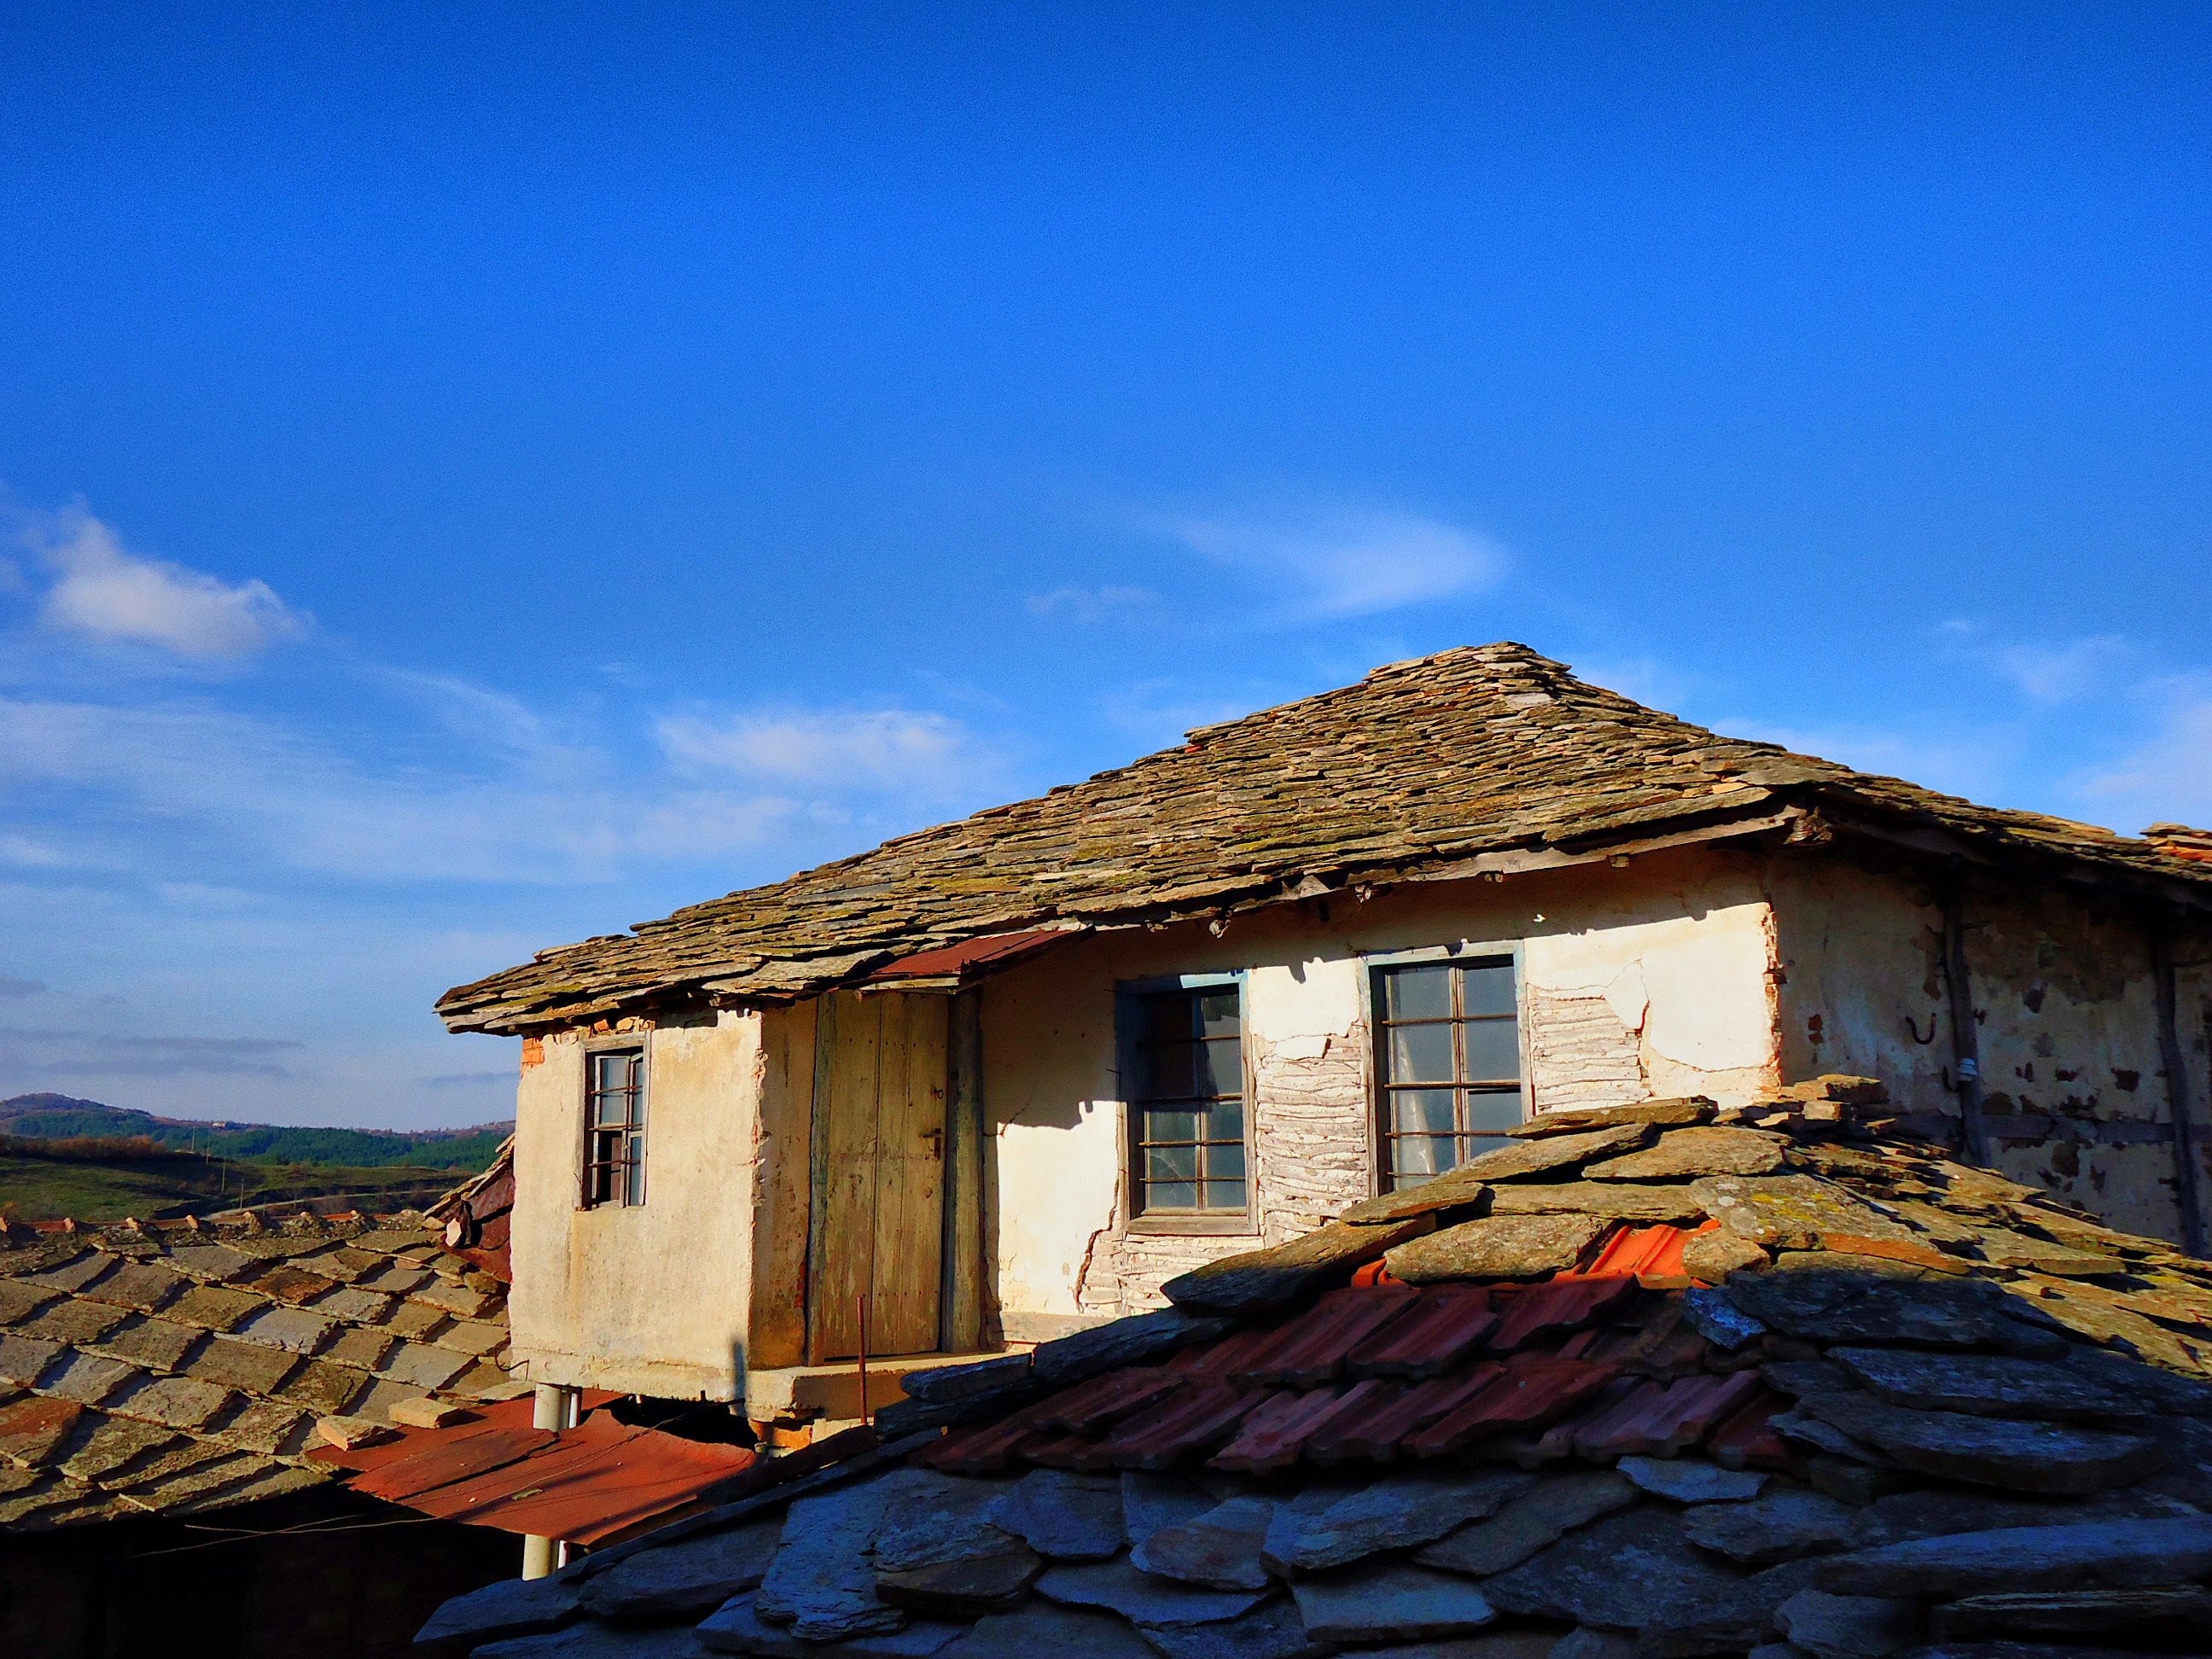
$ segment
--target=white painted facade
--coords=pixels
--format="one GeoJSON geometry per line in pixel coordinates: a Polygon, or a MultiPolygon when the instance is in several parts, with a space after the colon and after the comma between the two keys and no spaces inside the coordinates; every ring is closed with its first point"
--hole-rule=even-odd
{"type": "MultiPolygon", "coordinates": [[[[1346,891],[1203,924],[1085,933],[984,981],[981,989],[984,1291],[988,1337],[1029,1342],[1161,1303],[1160,1284],[1198,1262],[1293,1237],[1376,1188],[1377,1092],[1370,996],[1377,963],[1435,950],[1515,958],[1525,1085],[1533,1110],[1549,1110],[1692,1093],[1739,1103],[1820,1072],[1883,1076],[1909,1110],[1954,1111],[1937,1048],[1917,1042],[1942,1004],[1929,960],[1926,891],[1844,864],[1740,842],[1490,878],[1409,884],[1360,901],[1346,891]],[[1166,1231],[1133,1216],[1115,1030],[1117,985],[1198,973],[1242,975],[1253,1204],[1249,1222],[1232,1231],[1166,1231]]],[[[798,1365],[804,1358],[814,1004],[696,1015],[696,1024],[547,1037],[526,1055],[519,1108],[513,1347],[531,1380],[610,1387],[672,1397],[738,1398],[746,1370],[798,1365]],[[583,1051],[611,1040],[643,1042],[648,1070],[648,1199],[635,1209],[580,1208],[583,1051]]],[[[1998,895],[1973,949],[1992,963],[1983,1039],[1988,1077],[2014,1066],[2130,1072],[2150,1121],[2163,1095],[2143,970],[2116,966],[2133,945],[2123,922],[2073,915],[2052,900],[1998,895]]],[[[2153,1170],[2150,1146],[2094,1146],[2070,1194],[2145,1231],[2173,1232],[2173,1164],[2153,1170]]],[[[2201,1017],[2189,1048],[2198,1113],[2206,1100],[2201,1017]]],[[[2013,1174],[2041,1180],[2045,1166],[2008,1153],[2013,1174]]],[[[2113,1109],[2111,1085],[2084,1110],[2113,1109]]]]}

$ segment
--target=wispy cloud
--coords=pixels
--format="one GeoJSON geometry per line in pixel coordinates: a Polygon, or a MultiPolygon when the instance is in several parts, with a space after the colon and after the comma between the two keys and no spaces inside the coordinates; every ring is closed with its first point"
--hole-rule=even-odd
{"type": "Polygon", "coordinates": [[[2136,653],[2127,641],[2117,635],[2088,636],[2060,645],[2026,644],[2001,648],[1994,656],[1996,670],[2030,701],[2045,705],[2056,704],[2111,688],[2117,676],[2136,653]]]}
{"type": "Polygon", "coordinates": [[[655,735],[671,758],[690,768],[732,772],[743,776],[809,790],[864,790],[934,799],[968,792],[994,780],[1004,770],[1004,757],[957,721],[941,714],[895,709],[852,712],[787,711],[664,716],[654,724],[655,735]]]}
{"type": "Polygon", "coordinates": [[[12,513],[20,539],[55,576],[43,599],[40,620],[51,629],[92,639],[155,647],[191,659],[230,659],[250,656],[280,641],[299,637],[312,629],[312,618],[287,606],[264,581],[256,579],[233,584],[182,565],[129,554],[111,526],[79,507],[52,513],[12,513]]]}
{"type": "Polygon", "coordinates": [[[576,881],[605,879],[635,862],[706,859],[771,840],[804,811],[804,804],[780,796],[627,775],[603,756],[576,750],[554,772],[501,755],[450,755],[443,767],[419,763],[380,769],[298,728],[264,717],[183,699],[131,705],[0,698],[0,782],[38,800],[52,818],[39,839],[57,861],[83,868],[156,871],[172,855],[203,875],[207,865],[313,870],[365,880],[576,881]]]}
{"type": "Polygon", "coordinates": [[[423,1086],[434,1089],[471,1088],[502,1085],[511,1086],[514,1084],[516,1074],[512,1069],[448,1073],[422,1078],[418,1080],[423,1086]]]}
{"type": "Polygon", "coordinates": [[[281,1039],[116,1036],[83,1030],[0,1028],[0,1043],[27,1048],[39,1056],[9,1066],[12,1072],[38,1075],[168,1077],[191,1075],[231,1075],[282,1079],[292,1074],[272,1056],[304,1048],[303,1042],[281,1039]]]}
{"type": "Polygon", "coordinates": [[[1431,518],[1392,512],[1338,509],[1317,514],[1176,518],[1163,527],[1195,553],[1238,571],[1265,591],[1261,614],[1267,621],[1282,623],[1344,620],[1486,591],[1502,579],[1509,562],[1504,548],[1488,538],[1431,518]]]}
{"type": "Polygon", "coordinates": [[[2212,826],[2212,672],[2170,676],[2148,683],[2136,694],[2154,710],[2154,734],[2104,764],[2083,769],[2075,782],[2076,792],[2134,830],[2155,821],[2179,821],[2212,826]]]}
{"type": "Polygon", "coordinates": [[[1032,596],[1025,601],[1026,608],[1034,615],[1042,617],[1066,617],[1084,624],[1095,624],[1115,617],[1133,616],[1157,608],[1161,599],[1157,592],[1147,587],[1105,586],[1093,588],[1063,586],[1048,593],[1032,596]]]}
{"type": "Polygon", "coordinates": [[[47,994],[49,988],[43,982],[18,977],[0,972],[0,998],[20,998],[42,995],[47,994]]]}

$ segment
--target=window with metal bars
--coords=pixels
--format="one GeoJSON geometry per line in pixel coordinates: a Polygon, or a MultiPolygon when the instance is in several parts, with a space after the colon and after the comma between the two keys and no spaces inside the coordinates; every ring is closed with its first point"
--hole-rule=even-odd
{"type": "Polygon", "coordinates": [[[1466,962],[1425,963],[1375,969],[1382,1176],[1386,1191],[1418,1186],[1501,1141],[1498,1137],[1524,1119],[1515,969],[1511,957],[1491,957],[1466,962]]]}
{"type": "Polygon", "coordinates": [[[1137,1214],[1158,1217],[1244,1214],[1249,1205],[1240,986],[1231,984],[1123,994],[1121,1004],[1133,1182],[1137,1214]]]}
{"type": "Polygon", "coordinates": [[[609,1205],[637,1206],[645,1202],[645,1055],[641,1049],[593,1051],[586,1054],[585,1207],[609,1205]]]}

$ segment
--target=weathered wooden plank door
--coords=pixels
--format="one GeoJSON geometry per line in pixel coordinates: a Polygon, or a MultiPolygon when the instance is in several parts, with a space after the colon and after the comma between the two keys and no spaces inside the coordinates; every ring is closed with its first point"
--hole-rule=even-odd
{"type": "Polygon", "coordinates": [[[810,1247],[808,1346],[810,1362],[822,1364],[861,1352],[860,1301],[867,1301],[866,1352],[889,1355],[933,1352],[939,1348],[947,1080],[948,998],[893,994],[866,997],[841,992],[821,999],[817,1030],[812,1212],[810,1247]]]}

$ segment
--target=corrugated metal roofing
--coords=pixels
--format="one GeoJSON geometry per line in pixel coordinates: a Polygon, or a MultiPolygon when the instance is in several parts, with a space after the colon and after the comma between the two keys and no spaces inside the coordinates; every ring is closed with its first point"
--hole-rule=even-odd
{"type": "Polygon", "coordinates": [[[582,1401],[589,1413],[577,1427],[556,1431],[529,1427],[530,1400],[519,1400],[447,1427],[410,1431],[382,1445],[319,1450],[316,1462],[351,1469],[346,1483],[357,1491],[442,1519],[592,1545],[678,1509],[761,1461],[751,1449],[691,1441],[658,1431],[621,1424],[596,1407],[617,1396],[590,1390],[582,1401]]]}

